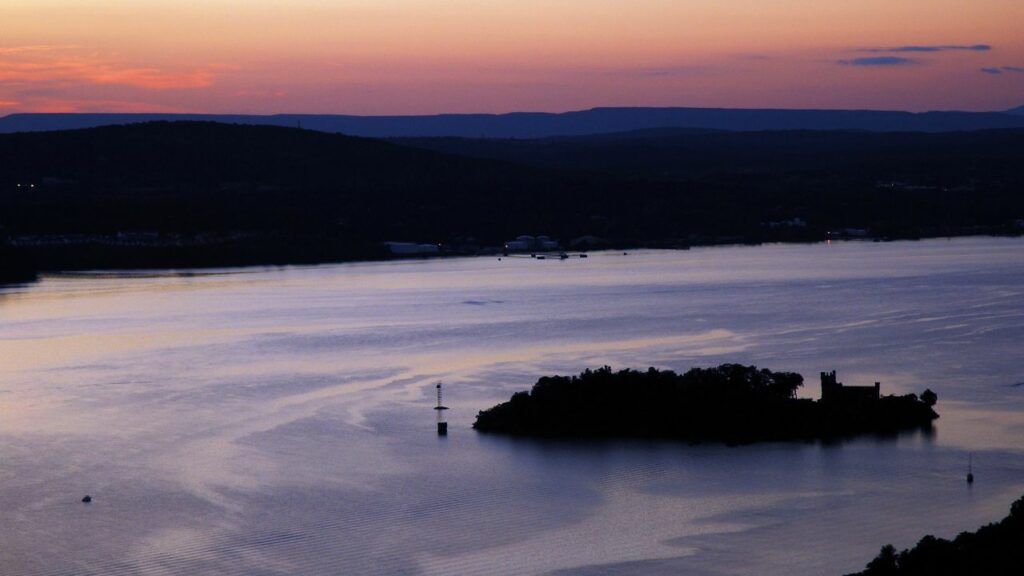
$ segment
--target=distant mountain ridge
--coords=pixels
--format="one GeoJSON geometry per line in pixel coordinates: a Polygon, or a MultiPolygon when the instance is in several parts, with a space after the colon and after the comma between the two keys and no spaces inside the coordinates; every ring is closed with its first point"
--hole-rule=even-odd
{"type": "Polygon", "coordinates": [[[1006,111],[1007,114],[1018,115],[1024,115],[1024,106],[1022,106],[1006,111]]]}
{"type": "Polygon", "coordinates": [[[237,124],[300,127],[320,131],[368,137],[427,137],[540,138],[558,136],[575,136],[665,128],[685,128],[740,131],[794,130],[857,130],[877,132],[940,132],[1014,128],[1024,128],[1024,108],[1006,112],[965,112],[949,111],[916,113],[896,111],[843,110],[728,109],[718,108],[596,108],[588,110],[559,113],[455,114],[404,116],[306,115],[302,114],[256,115],[166,114],[15,114],[0,118],[0,133],[65,130],[164,120],[210,121],[237,124]]]}

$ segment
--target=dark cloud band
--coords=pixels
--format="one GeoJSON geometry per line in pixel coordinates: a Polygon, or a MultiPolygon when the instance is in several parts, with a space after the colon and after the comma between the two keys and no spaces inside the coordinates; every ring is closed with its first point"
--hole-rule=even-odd
{"type": "Polygon", "coordinates": [[[992,50],[992,46],[987,44],[976,44],[974,45],[910,45],[890,47],[875,47],[862,49],[863,52],[878,53],[927,53],[957,51],[986,52],[992,50]]]}
{"type": "Polygon", "coordinates": [[[877,57],[870,57],[858,58],[847,60],[839,60],[838,64],[846,66],[867,67],[890,67],[908,65],[916,63],[913,59],[895,56],[879,56],[877,57]]]}
{"type": "Polygon", "coordinates": [[[986,67],[979,69],[984,73],[992,75],[1000,75],[1004,73],[1024,73],[1024,67],[1014,66],[1003,66],[999,67],[986,67]]]}

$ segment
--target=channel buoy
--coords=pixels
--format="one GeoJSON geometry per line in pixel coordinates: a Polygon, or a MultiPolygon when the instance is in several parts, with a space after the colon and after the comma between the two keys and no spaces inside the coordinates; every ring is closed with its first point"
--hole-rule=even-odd
{"type": "Polygon", "coordinates": [[[449,408],[442,404],[442,384],[438,382],[436,386],[437,396],[437,404],[434,408],[437,414],[437,434],[440,436],[447,436],[448,429],[446,421],[444,417],[444,411],[449,408]]]}

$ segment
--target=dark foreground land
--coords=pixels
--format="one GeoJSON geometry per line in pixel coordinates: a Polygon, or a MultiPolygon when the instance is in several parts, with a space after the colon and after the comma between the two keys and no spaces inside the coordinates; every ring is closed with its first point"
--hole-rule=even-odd
{"type": "Polygon", "coordinates": [[[570,377],[541,377],[530,392],[515,393],[509,401],[479,413],[473,427],[479,431],[533,437],[584,438],[647,437],[737,443],[764,441],[830,439],[862,434],[890,434],[909,429],[928,429],[938,416],[931,407],[936,397],[927,391],[920,400],[916,395],[884,396],[876,400],[827,402],[795,398],[795,391],[804,383],[801,374],[765,370],[734,364],[725,364],[711,369],[694,368],[683,374],[651,368],[645,372],[629,370],[614,372],[607,367],[570,377]]]}
{"type": "Polygon", "coordinates": [[[608,135],[523,140],[410,139],[390,142],[291,128],[194,122],[158,122],[68,131],[0,134],[0,239],[41,270],[292,264],[388,258],[383,241],[400,241],[440,245],[440,254],[491,254],[517,235],[549,235],[567,249],[688,246],[710,244],[821,240],[840,237],[890,239],[973,234],[1020,234],[1024,227],[1024,130],[929,133],[880,133],[825,131],[734,132],[685,129],[659,129],[608,135]]]}
{"type": "Polygon", "coordinates": [[[34,281],[37,277],[37,273],[36,268],[32,262],[28,261],[23,252],[17,250],[13,250],[0,243],[0,285],[28,282],[34,281]]]}
{"type": "Polygon", "coordinates": [[[892,545],[884,546],[877,557],[869,563],[864,571],[852,576],[973,576],[977,575],[994,576],[1016,576],[1024,573],[1024,496],[1012,504],[1009,516],[1000,521],[985,526],[974,532],[963,532],[951,541],[929,535],[922,538],[915,547],[898,553],[892,545]]]}

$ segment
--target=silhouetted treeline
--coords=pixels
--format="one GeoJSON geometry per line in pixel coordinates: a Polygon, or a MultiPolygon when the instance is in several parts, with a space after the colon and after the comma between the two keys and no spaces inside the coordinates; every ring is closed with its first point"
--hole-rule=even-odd
{"type": "MultiPolygon", "coordinates": [[[[675,128],[666,128],[598,135],[536,139],[403,138],[391,141],[463,156],[510,161],[520,164],[678,181],[773,177],[786,178],[788,187],[808,178],[868,185],[896,182],[920,186],[953,186],[1004,180],[1019,182],[1024,177],[1018,164],[1024,155],[1024,129],[931,133],[908,132],[886,133],[850,131],[785,131],[739,132],[675,128]]],[[[818,192],[829,194],[831,187],[818,192]]]]}
{"type": "Polygon", "coordinates": [[[2,238],[0,238],[0,284],[19,283],[32,281],[37,278],[37,269],[33,262],[27,257],[23,251],[16,250],[6,246],[2,238]]]}
{"type": "Polygon", "coordinates": [[[892,545],[884,546],[877,557],[869,563],[864,571],[852,576],[1016,576],[1024,572],[1024,496],[1012,504],[1009,516],[1000,521],[985,526],[974,532],[963,532],[951,541],[929,535],[921,539],[915,547],[898,553],[892,545]]]}
{"type": "Polygon", "coordinates": [[[372,140],[287,128],[199,123],[157,123],[63,132],[0,135],[0,226],[45,268],[242,264],[332,261],[383,257],[382,240],[442,241],[475,235],[482,241],[498,243],[525,230],[553,229],[560,214],[547,209],[546,198],[567,199],[593,191],[579,178],[562,177],[546,171],[451,156],[372,140]],[[151,240],[120,239],[138,233],[152,236],[151,240]]]}
{"type": "Polygon", "coordinates": [[[864,433],[887,434],[913,428],[929,428],[937,415],[930,406],[913,395],[883,397],[877,401],[854,403],[825,403],[795,398],[795,391],[804,383],[801,374],[772,371],[734,364],[724,364],[715,368],[694,368],[683,374],[651,368],[646,371],[623,370],[615,372],[608,367],[585,371],[578,376],[543,377],[527,392],[515,393],[511,400],[479,413],[474,426],[478,431],[544,437],[655,437],[736,443],[772,440],[835,438],[864,433]]]}
{"type": "Polygon", "coordinates": [[[758,133],[746,134],[693,131],[528,141],[415,142],[444,152],[373,140],[288,128],[192,122],[160,122],[74,131],[0,135],[0,227],[44,269],[316,262],[382,257],[382,240],[440,243],[457,250],[499,245],[520,234],[546,234],[565,242],[584,236],[599,237],[605,246],[683,246],[692,244],[824,239],[826,231],[850,227],[868,229],[873,236],[891,238],[973,233],[1014,233],[1024,214],[1024,131],[1000,131],[953,134],[758,133]]]}
{"type": "Polygon", "coordinates": [[[867,229],[872,238],[905,238],[962,234],[981,227],[986,232],[1020,232],[1016,221],[1024,217],[1024,129],[936,133],[880,133],[849,131],[804,131],[738,132],[667,128],[614,134],[523,140],[444,138],[407,138],[392,141],[464,156],[641,181],[673,182],[687,206],[665,206],[664,217],[681,222],[685,230],[672,230],[676,236],[734,234],[762,240],[822,239],[826,231],[851,227],[867,229]],[[784,221],[800,217],[807,226],[764,229],[761,224],[784,221]]]}

